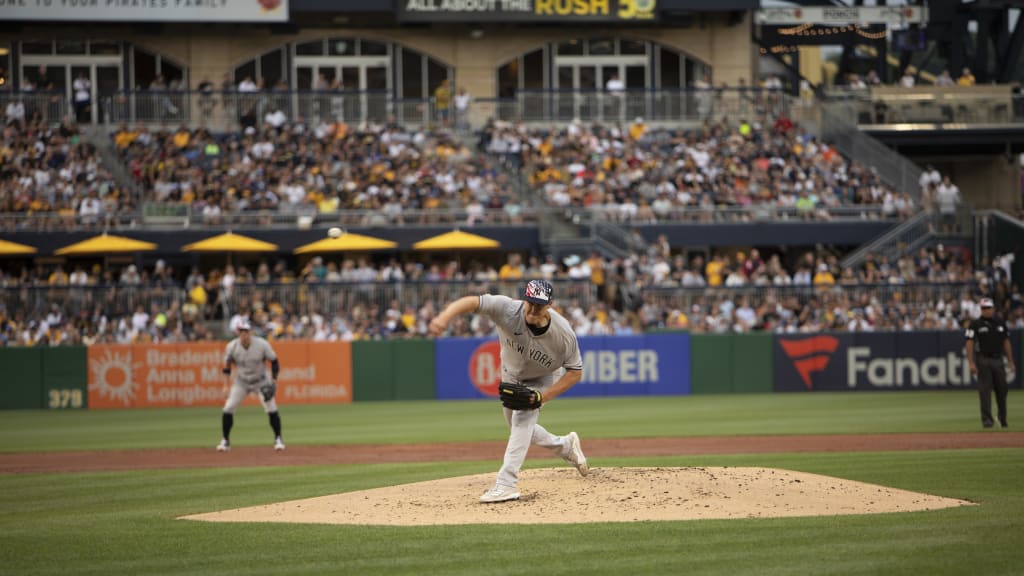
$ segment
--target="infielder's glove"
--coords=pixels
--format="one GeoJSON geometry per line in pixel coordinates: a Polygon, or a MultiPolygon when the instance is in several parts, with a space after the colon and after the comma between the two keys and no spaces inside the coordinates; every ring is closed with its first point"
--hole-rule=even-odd
{"type": "Polygon", "coordinates": [[[501,383],[499,386],[499,396],[504,407],[514,410],[530,410],[540,408],[543,402],[543,398],[541,392],[528,387],[522,384],[501,383]]]}
{"type": "Polygon", "coordinates": [[[262,395],[265,402],[268,402],[274,398],[276,391],[276,383],[272,380],[260,386],[259,390],[262,395]]]}

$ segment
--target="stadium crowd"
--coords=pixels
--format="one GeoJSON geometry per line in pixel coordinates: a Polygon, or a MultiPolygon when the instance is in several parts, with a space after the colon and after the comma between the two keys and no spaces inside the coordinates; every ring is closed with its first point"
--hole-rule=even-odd
{"type": "Polygon", "coordinates": [[[843,157],[837,150],[801,129],[784,115],[751,119],[710,121],[698,129],[669,129],[648,127],[639,117],[630,126],[571,124],[558,130],[526,129],[519,125],[492,123],[484,130],[483,145],[487,150],[527,169],[531,186],[552,206],[586,208],[615,221],[648,223],[680,219],[720,220],[722,208],[749,209],[725,215],[727,219],[748,220],[789,215],[794,218],[829,220],[840,207],[872,207],[871,217],[908,217],[920,208],[909,193],[901,193],[884,183],[872,169],[843,157]]]}
{"type": "MultiPolygon", "coordinates": [[[[978,315],[977,298],[993,296],[1012,327],[1024,327],[1024,307],[1019,290],[1010,281],[1011,253],[975,269],[955,252],[940,246],[894,262],[871,258],[856,268],[841,269],[834,254],[807,252],[786,265],[778,253],[762,258],[758,250],[709,256],[673,254],[656,241],[646,251],[625,260],[571,255],[562,261],[511,254],[501,267],[474,262],[463,268],[458,261],[421,264],[392,259],[376,263],[365,258],[328,261],[316,256],[294,271],[283,261],[202,271],[194,269],[183,279],[161,261],[148,271],[129,264],[116,274],[111,268],[32,268],[15,275],[1,274],[0,343],[7,345],[58,345],[97,342],[173,342],[217,338],[220,326],[233,326],[244,316],[269,338],[332,340],[426,337],[426,328],[441,303],[454,296],[495,290],[511,293],[523,279],[537,277],[555,279],[561,296],[555,303],[580,334],[633,334],[656,329],[685,329],[697,332],[760,331],[788,332],[955,329],[978,315]]],[[[481,316],[454,324],[453,336],[490,336],[494,329],[481,316]]]]}
{"type": "MultiPolygon", "coordinates": [[[[39,224],[44,229],[64,229],[73,224],[89,227],[100,227],[105,216],[134,210],[135,198],[123,191],[109,171],[104,168],[96,146],[83,140],[77,125],[69,119],[55,127],[29,116],[7,121],[0,142],[0,214],[18,215],[23,224],[35,214],[54,213],[59,218],[42,220],[39,224]]],[[[0,230],[13,230],[20,222],[13,218],[0,218],[0,230]]]]}
{"type": "Polygon", "coordinates": [[[403,223],[407,211],[461,208],[482,219],[486,207],[514,222],[520,211],[518,200],[512,197],[507,175],[495,166],[492,158],[468,149],[450,131],[409,131],[393,125],[369,125],[359,128],[325,120],[310,126],[301,118],[289,121],[278,108],[259,125],[249,125],[234,133],[213,135],[202,129],[151,132],[145,126],[122,126],[113,138],[134,180],[148,193],[147,200],[188,206],[207,223],[219,223],[226,214],[253,214],[257,223],[273,213],[330,214],[347,210],[361,211],[358,224],[403,223]]]}

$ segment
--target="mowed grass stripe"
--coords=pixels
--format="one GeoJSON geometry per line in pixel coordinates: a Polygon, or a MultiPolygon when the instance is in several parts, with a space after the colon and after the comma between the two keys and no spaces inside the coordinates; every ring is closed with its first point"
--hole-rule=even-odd
{"type": "MultiPolygon", "coordinates": [[[[729,395],[639,398],[576,398],[556,400],[545,408],[540,422],[557,434],[576,429],[583,438],[619,438],[804,434],[843,434],[980,431],[978,403],[975,391],[729,395]]],[[[286,441],[292,445],[454,442],[482,440],[502,440],[508,437],[497,400],[465,401],[369,402],[344,405],[286,405],[281,408],[286,441]]],[[[204,408],[115,410],[79,412],[19,411],[0,412],[0,433],[5,440],[0,452],[24,452],[191,447],[213,447],[220,438],[220,409],[204,408]]],[[[266,417],[258,407],[245,406],[236,413],[233,446],[268,445],[272,440],[266,417]]],[[[1024,396],[1018,391],[1010,392],[1010,425],[1017,414],[1024,416],[1024,396]]]]}

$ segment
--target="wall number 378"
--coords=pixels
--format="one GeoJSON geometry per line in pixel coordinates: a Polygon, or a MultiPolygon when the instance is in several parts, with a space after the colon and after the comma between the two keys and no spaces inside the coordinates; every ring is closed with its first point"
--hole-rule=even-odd
{"type": "Polygon", "coordinates": [[[55,409],[78,408],[83,408],[83,394],[81,389],[52,389],[48,391],[48,409],[55,409]]]}

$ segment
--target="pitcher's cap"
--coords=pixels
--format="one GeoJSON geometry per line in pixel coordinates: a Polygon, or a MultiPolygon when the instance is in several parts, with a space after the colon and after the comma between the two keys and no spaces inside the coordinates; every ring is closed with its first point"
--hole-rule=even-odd
{"type": "Polygon", "coordinates": [[[236,329],[238,331],[247,331],[251,330],[251,326],[248,320],[242,320],[238,322],[236,329]]]}
{"type": "Polygon", "coordinates": [[[979,302],[980,307],[983,308],[993,308],[994,306],[993,300],[989,298],[982,298],[979,302]]]}
{"type": "Polygon", "coordinates": [[[546,280],[532,280],[526,284],[524,292],[523,299],[534,304],[545,305],[550,304],[553,291],[552,285],[546,280]]]}

